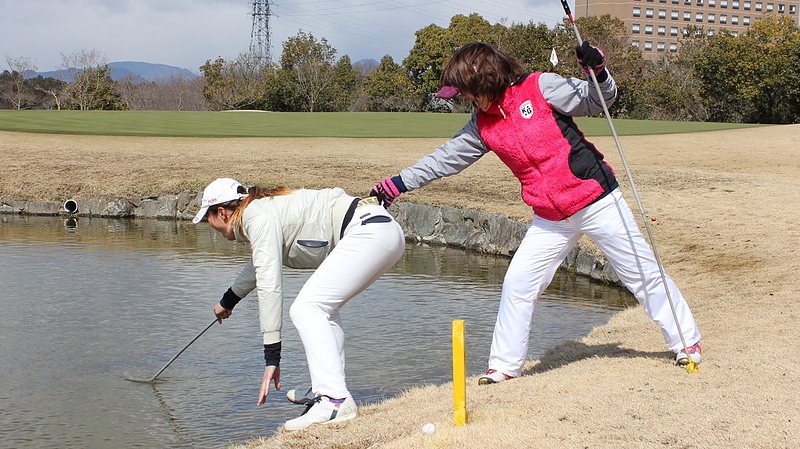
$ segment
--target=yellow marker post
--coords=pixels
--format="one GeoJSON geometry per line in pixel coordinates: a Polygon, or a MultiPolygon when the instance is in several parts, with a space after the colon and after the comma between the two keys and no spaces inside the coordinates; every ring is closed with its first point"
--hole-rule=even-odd
{"type": "Polygon", "coordinates": [[[460,427],[466,424],[466,378],[465,355],[465,341],[464,320],[453,320],[452,325],[453,376],[454,400],[454,423],[456,427],[460,427]]]}

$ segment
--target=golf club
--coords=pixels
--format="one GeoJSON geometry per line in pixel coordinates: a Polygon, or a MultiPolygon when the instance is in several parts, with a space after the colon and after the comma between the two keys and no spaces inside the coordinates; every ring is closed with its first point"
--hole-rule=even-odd
{"type": "MultiPolygon", "coordinates": [[[[665,271],[657,250],[656,246],[644,209],[621,145],[600,87],[593,70],[587,70],[596,89],[603,108],[604,113],[613,136],[631,188],[639,210],[656,260],[672,313],[683,346],[683,350],[688,356],[688,363],[686,367],[686,372],[699,372],[697,363],[694,363],[687,349],[687,345],[681,328],[668,286],[665,271]]],[[[563,8],[573,27],[579,46],[583,44],[580,34],[571,11],[567,0],[561,0],[563,8]]]]}
{"type": "Polygon", "coordinates": [[[191,345],[201,336],[217,322],[217,318],[216,318],[207,326],[185,346],[165,365],[153,376],[148,380],[143,380],[128,378],[126,379],[134,382],[149,383],[153,383],[177,358],[191,345]]]}

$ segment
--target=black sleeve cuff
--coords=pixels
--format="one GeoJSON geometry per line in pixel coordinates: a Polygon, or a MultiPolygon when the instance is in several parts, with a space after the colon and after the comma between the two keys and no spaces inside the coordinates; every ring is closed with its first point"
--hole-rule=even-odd
{"type": "Polygon", "coordinates": [[[596,78],[599,84],[600,83],[604,82],[608,79],[609,75],[607,70],[605,69],[598,75],[596,75],[596,78]]]}
{"type": "Polygon", "coordinates": [[[281,357],[281,342],[270,344],[264,344],[264,355],[266,366],[279,366],[281,357]]]}
{"type": "Polygon", "coordinates": [[[223,308],[230,310],[234,308],[238,304],[241,299],[233,292],[230,287],[224,294],[221,299],[219,303],[223,308]]]}

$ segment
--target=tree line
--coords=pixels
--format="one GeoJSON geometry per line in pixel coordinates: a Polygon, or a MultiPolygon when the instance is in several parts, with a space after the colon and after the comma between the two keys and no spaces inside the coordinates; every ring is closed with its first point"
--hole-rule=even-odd
{"type": "MultiPolygon", "coordinates": [[[[414,46],[400,63],[385,55],[376,67],[355,67],[347,54],[337,59],[337,51],[324,39],[302,31],[283,42],[280,60],[267,66],[251,55],[243,54],[232,60],[210,59],[200,68],[203,75],[199,80],[176,79],[156,84],[134,79],[112,80],[107,65],[99,63],[96,51],[65,57],[65,66],[73,70],[74,81],[66,82],[45,78],[27,78],[23,75],[31,70],[29,59],[5,57],[10,69],[0,74],[0,108],[225,110],[236,109],[321,112],[334,111],[405,111],[468,112],[473,106],[458,99],[445,101],[435,97],[442,68],[450,54],[461,45],[476,41],[489,43],[516,57],[527,72],[548,71],[584,78],[574,57],[575,36],[570,22],[566,19],[550,29],[543,23],[491,24],[478,14],[453,16],[447,28],[433,24],[417,31],[414,46]],[[560,62],[553,67],[549,57],[554,50],[560,62]]],[[[609,68],[619,86],[619,95],[609,112],[616,118],[761,123],[798,123],[800,119],[800,28],[787,16],[773,15],[756,22],[738,37],[724,29],[710,35],[702,26],[687,26],[680,41],[680,52],[664,54],[658,61],[644,61],[641,50],[628,44],[627,29],[621,20],[607,16],[578,18],[576,23],[584,39],[604,50],[609,68]]]]}

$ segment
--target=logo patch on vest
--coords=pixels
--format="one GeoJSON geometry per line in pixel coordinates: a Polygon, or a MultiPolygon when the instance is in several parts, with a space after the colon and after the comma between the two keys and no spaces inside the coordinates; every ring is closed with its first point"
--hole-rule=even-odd
{"type": "Polygon", "coordinates": [[[531,118],[534,112],[531,101],[529,100],[526,101],[520,105],[520,112],[523,118],[527,119],[531,118]]]}

